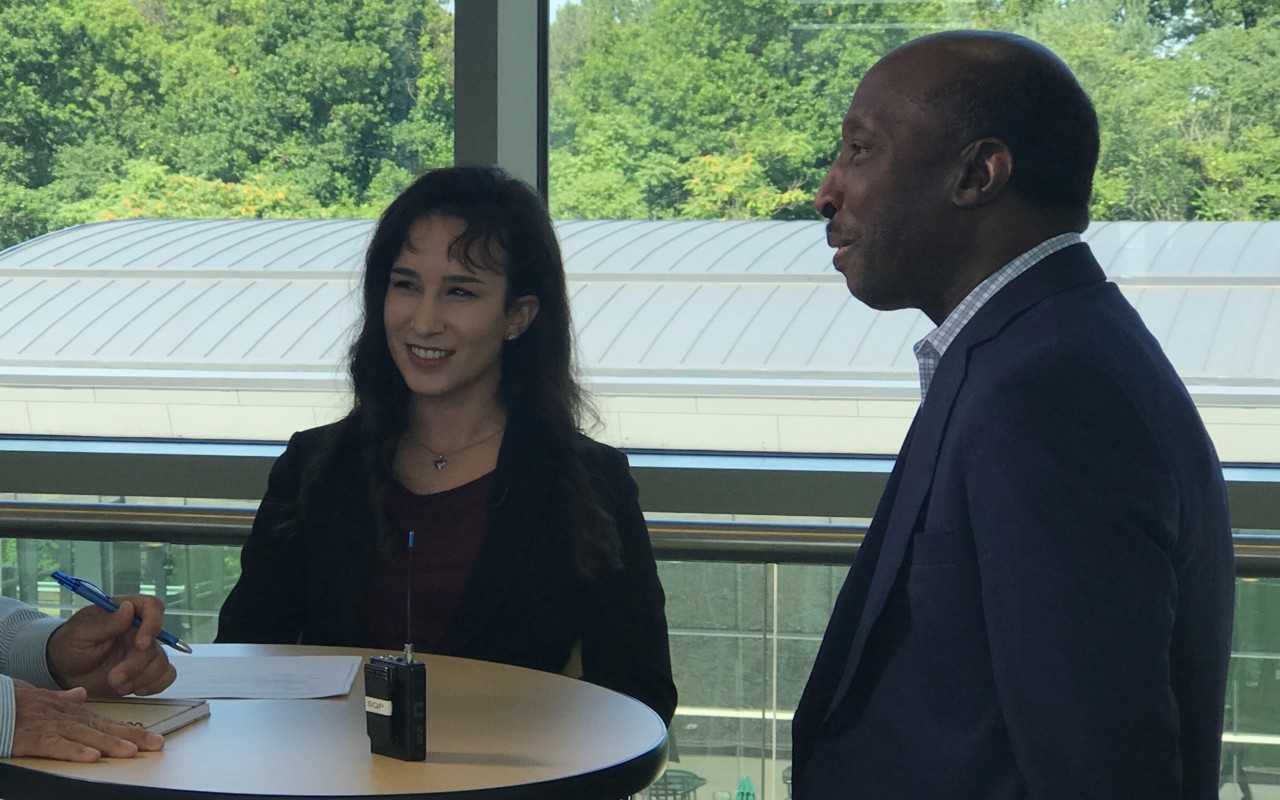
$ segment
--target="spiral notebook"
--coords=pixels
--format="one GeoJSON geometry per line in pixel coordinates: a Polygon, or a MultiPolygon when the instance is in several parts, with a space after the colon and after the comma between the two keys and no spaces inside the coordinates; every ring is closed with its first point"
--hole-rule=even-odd
{"type": "Polygon", "coordinates": [[[116,700],[92,700],[85,703],[88,708],[98,714],[124,724],[134,725],[162,735],[209,716],[210,708],[207,700],[183,699],[162,699],[132,698],[116,700]]]}

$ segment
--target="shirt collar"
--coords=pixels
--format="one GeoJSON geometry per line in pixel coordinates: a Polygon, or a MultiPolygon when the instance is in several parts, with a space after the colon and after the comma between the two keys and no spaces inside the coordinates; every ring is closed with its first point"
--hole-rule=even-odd
{"type": "Polygon", "coordinates": [[[1019,255],[998,269],[971,291],[952,311],[941,324],[913,346],[920,367],[921,397],[923,401],[938,363],[964,327],[976,314],[999,290],[1028,269],[1050,255],[1082,241],[1079,233],[1069,232],[1052,237],[1019,255]]]}

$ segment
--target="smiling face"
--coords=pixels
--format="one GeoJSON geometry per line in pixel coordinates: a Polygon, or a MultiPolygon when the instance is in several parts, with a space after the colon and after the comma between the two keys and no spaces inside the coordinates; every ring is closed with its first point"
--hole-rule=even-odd
{"type": "Polygon", "coordinates": [[[850,293],[872,308],[886,310],[912,307],[928,310],[935,303],[948,267],[948,240],[955,235],[952,199],[956,148],[945,139],[942,122],[923,101],[939,70],[939,61],[920,57],[908,47],[888,56],[868,71],[858,86],[842,126],[841,149],[815,197],[815,208],[830,220],[827,230],[828,245],[838,248],[832,262],[845,277],[850,293]]]}
{"type": "Polygon", "coordinates": [[[536,316],[539,301],[533,296],[519,297],[508,304],[505,264],[493,264],[491,269],[472,269],[451,254],[451,245],[464,231],[464,223],[455,217],[427,216],[411,224],[402,250],[393,263],[384,304],[384,320],[388,345],[393,360],[412,393],[415,404],[454,402],[466,404],[491,404],[498,397],[503,347],[509,336],[520,336],[536,316]]]}

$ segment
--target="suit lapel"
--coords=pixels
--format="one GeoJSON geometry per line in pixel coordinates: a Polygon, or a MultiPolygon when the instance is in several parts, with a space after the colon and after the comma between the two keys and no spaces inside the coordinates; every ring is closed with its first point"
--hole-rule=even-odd
{"type": "Polygon", "coordinates": [[[940,362],[899,458],[902,468],[896,496],[879,505],[868,539],[875,531],[881,514],[889,514],[883,526],[883,539],[866,591],[866,597],[849,650],[847,661],[826,710],[827,717],[839,705],[852,683],[868,638],[898,578],[909,543],[928,500],[940,450],[954,404],[967,373],[969,351],[996,336],[1014,318],[1049,295],[1106,278],[1085,244],[1070,246],[1047,257],[1010,282],[988,301],[961,331],[940,362]]]}
{"type": "Polygon", "coordinates": [[[369,494],[368,479],[355,457],[343,463],[339,473],[343,476],[337,485],[342,488],[333,495],[327,506],[327,511],[319,521],[326,533],[314,563],[327,565],[327,573],[321,576],[322,591],[317,594],[316,617],[329,623],[316,622],[310,627],[327,628],[330,632],[326,639],[346,643],[364,643],[367,636],[364,614],[364,597],[375,562],[379,527],[369,494]]]}
{"type": "Polygon", "coordinates": [[[544,511],[554,469],[534,432],[512,415],[501,448],[491,496],[488,502],[485,536],[457,611],[444,636],[441,649],[450,654],[465,654],[470,644],[495,624],[494,616],[509,593],[527,583],[531,574],[536,578],[546,563],[540,552],[548,547],[547,517],[544,511]]]}
{"type": "Polygon", "coordinates": [[[820,723],[826,716],[846,664],[859,619],[864,609],[870,581],[876,567],[884,540],[884,529],[896,496],[917,420],[913,419],[870,524],[838,595],[810,675],[796,709],[792,731],[796,762],[800,764],[806,759],[808,745],[816,734],[820,723]]]}
{"type": "Polygon", "coordinates": [[[1105,275],[1085,244],[1070,246],[1047,257],[1027,270],[994,295],[964,328],[947,353],[955,349],[968,350],[978,346],[999,334],[1003,328],[1023,312],[1047,297],[1081,286],[1105,280],[1105,275]]]}
{"type": "MultiPolygon", "coordinates": [[[[933,471],[954,400],[964,376],[966,359],[943,357],[934,376],[925,402],[918,411],[908,441],[899,457],[904,462],[897,493],[888,509],[878,509],[876,514],[889,513],[883,529],[883,540],[868,584],[866,599],[842,674],[826,711],[828,717],[848,691],[871,629],[882,611],[899,572],[916,522],[920,515],[932,484],[933,471]]],[[[948,349],[949,357],[955,352],[948,349]]]]}

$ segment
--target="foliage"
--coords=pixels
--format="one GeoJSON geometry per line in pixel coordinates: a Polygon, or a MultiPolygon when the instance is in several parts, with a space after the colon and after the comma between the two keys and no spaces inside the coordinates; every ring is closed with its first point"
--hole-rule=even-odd
{"type": "Polygon", "coordinates": [[[551,206],[557,216],[740,218],[815,216],[808,204],[834,152],[840,119],[859,78],[879,55],[924,28],[973,27],[1014,31],[1042,41],[1071,64],[1098,108],[1104,143],[1091,210],[1095,219],[1278,219],[1280,127],[1280,0],[1189,0],[1145,6],[1130,0],[978,0],[967,6],[936,3],[803,4],[779,0],[631,0],[584,0],[563,9],[551,32],[562,48],[552,59],[551,206]]]}
{"type": "MultiPolygon", "coordinates": [[[[550,203],[557,218],[813,218],[810,200],[836,149],[839,121],[862,73],[886,50],[925,30],[966,26],[1016,31],[1045,42],[1071,65],[1095,100],[1104,134],[1092,210],[1096,219],[1268,219],[1280,214],[1280,0],[970,0],[965,3],[798,3],[791,0],[581,0],[561,6],[550,32],[550,203]]],[[[417,172],[452,161],[453,57],[451,3],[436,0],[7,0],[0,10],[0,247],[79,222],[126,216],[374,216],[417,172]]]]}
{"type": "Polygon", "coordinates": [[[424,0],[210,0],[7,0],[0,12],[0,174],[0,246],[55,227],[104,218],[141,215],[200,216],[369,215],[377,212],[417,171],[452,161],[452,21],[443,3],[424,0]]]}
{"type": "Polygon", "coordinates": [[[164,165],[148,160],[131,160],[125,164],[122,177],[99,186],[93,195],[63,207],[60,221],[70,224],[96,214],[99,220],[140,217],[208,218],[213,217],[288,217],[317,216],[321,210],[314,202],[291,186],[276,183],[257,173],[242,182],[225,182],[172,173],[164,165]]]}

